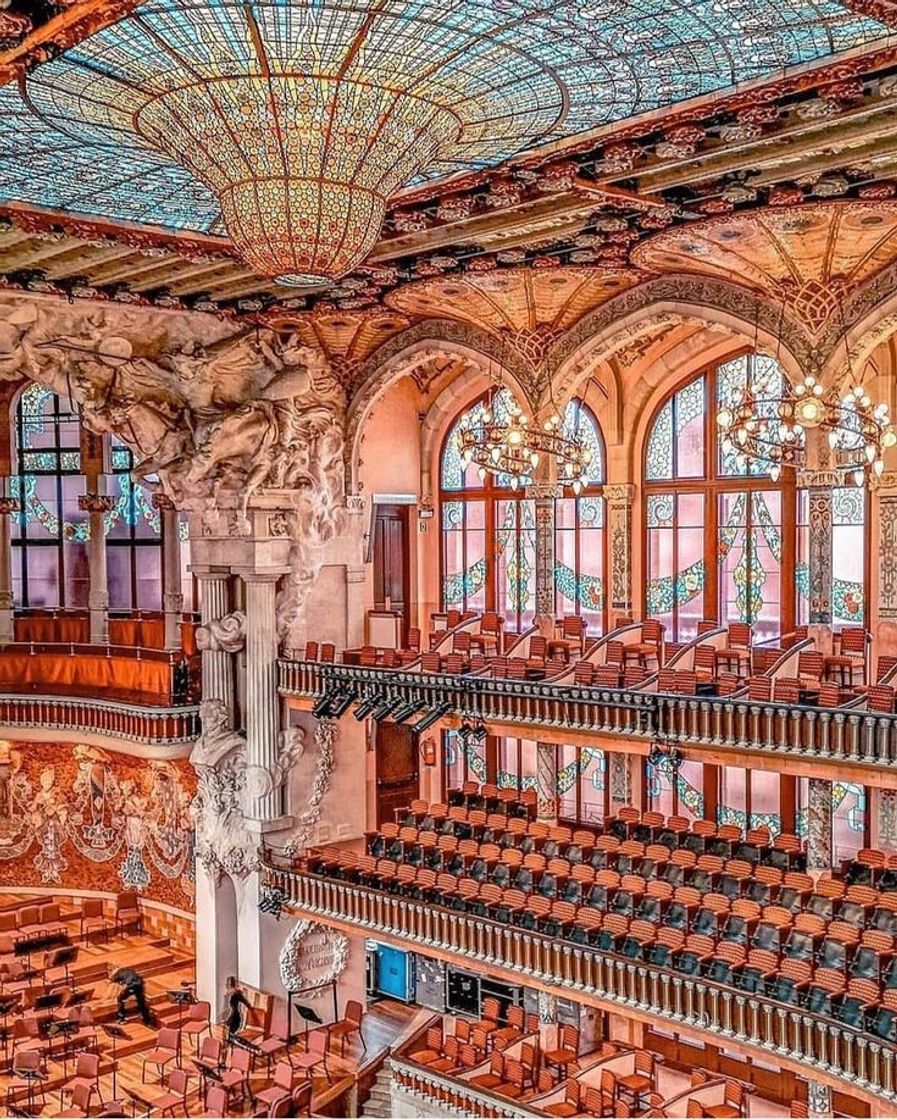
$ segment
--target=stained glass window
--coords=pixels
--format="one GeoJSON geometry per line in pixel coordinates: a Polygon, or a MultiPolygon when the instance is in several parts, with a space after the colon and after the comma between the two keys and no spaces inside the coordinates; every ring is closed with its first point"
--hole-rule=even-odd
{"type": "MultiPolygon", "coordinates": [[[[474,464],[462,469],[458,445],[458,433],[483,402],[477,401],[462,413],[451,426],[443,444],[440,460],[442,567],[442,608],[478,611],[495,610],[502,615],[509,630],[521,630],[531,625],[535,614],[535,506],[522,490],[512,490],[506,477],[488,474],[482,480],[474,464]]],[[[493,407],[498,416],[507,408],[510,396],[505,389],[494,396],[493,407]]]]}
{"type": "Polygon", "coordinates": [[[12,519],[11,532],[14,601],[19,608],[87,608],[89,569],[86,543],[88,539],[88,514],[78,510],[78,497],[86,492],[86,483],[81,471],[80,420],[74,404],[43,386],[32,382],[20,393],[15,412],[15,473],[10,481],[11,494],[21,502],[21,511],[12,519]]]}
{"type": "Polygon", "coordinates": [[[775,836],[783,830],[781,808],[781,790],[780,777],[777,773],[762,771],[752,771],[737,767],[720,767],[719,772],[719,793],[717,813],[717,824],[734,825],[742,830],[765,827],[775,836]]]}
{"type": "MultiPolygon", "coordinates": [[[[846,626],[861,626],[865,624],[866,576],[867,497],[866,490],[851,486],[832,488],[832,587],[831,592],[832,626],[836,629],[846,626]]],[[[798,527],[797,560],[795,567],[795,584],[798,624],[809,623],[810,556],[809,491],[802,489],[798,493],[798,527]]]]}
{"type": "Polygon", "coordinates": [[[557,615],[580,614],[587,620],[590,634],[602,633],[605,613],[604,577],[605,573],[605,501],[599,489],[605,481],[605,449],[599,426],[591,410],[578,399],[568,403],[563,417],[565,431],[571,435],[578,435],[592,453],[589,475],[585,488],[578,497],[567,496],[557,499],[555,507],[555,607],[557,615]]]}
{"type": "MultiPolygon", "coordinates": [[[[860,849],[868,846],[868,795],[865,785],[844,781],[834,781],[831,785],[832,823],[832,848],[833,866],[838,866],[841,860],[853,859],[860,849]]],[[[797,784],[797,815],[795,833],[805,839],[808,833],[809,779],[799,778],[797,784]]]]}
{"type": "Polygon", "coordinates": [[[783,527],[794,519],[794,479],[786,474],[774,484],[762,466],[743,468],[718,432],[716,416],[722,404],[731,404],[737,394],[749,390],[763,396],[772,410],[781,396],[785,376],[779,364],[768,355],[745,354],[703,372],[675,390],[660,405],[650,426],[645,448],[646,577],[645,612],[666,624],[666,638],[679,641],[694,638],[700,620],[711,617],[723,624],[737,621],[752,624],[756,640],[776,637],[793,614],[793,587],[783,579],[783,527]]]}
{"type": "Polygon", "coordinates": [[[107,578],[110,610],[160,610],[162,606],[162,530],[160,513],[152,504],[152,493],[143,485],[132,480],[133,457],[129,448],[113,437],[110,452],[112,473],[107,480],[108,491],[115,499],[115,506],[105,517],[107,549],[107,578]]]}
{"type": "Polygon", "coordinates": [[[662,813],[666,816],[677,815],[692,819],[704,819],[703,764],[692,760],[682,761],[677,767],[671,763],[667,755],[656,764],[645,762],[646,796],[649,809],[662,813]]]}
{"type": "Polygon", "coordinates": [[[576,823],[593,823],[603,820],[608,812],[607,753],[596,747],[579,747],[566,745],[557,747],[558,799],[558,818],[576,823]]]}

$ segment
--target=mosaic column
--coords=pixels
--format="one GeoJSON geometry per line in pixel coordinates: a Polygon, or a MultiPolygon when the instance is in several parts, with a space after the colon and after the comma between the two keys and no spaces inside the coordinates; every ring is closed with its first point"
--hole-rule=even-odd
{"type": "Polygon", "coordinates": [[[879,493],[878,503],[879,555],[879,582],[878,611],[880,619],[897,620],[897,492],[879,493]]]}
{"type": "Polygon", "coordinates": [[[181,586],[181,551],[179,531],[179,515],[172,501],[164,494],[158,492],[153,494],[152,505],[160,511],[162,524],[162,570],[164,637],[165,649],[173,650],[181,648],[181,637],[180,626],[183,607],[183,596],[181,586]]]}
{"type": "Polygon", "coordinates": [[[633,607],[632,580],[632,509],[635,487],[629,483],[604,486],[604,496],[607,503],[608,529],[610,544],[610,562],[609,603],[612,610],[627,615],[631,614],[633,607]]]}
{"type": "MultiPolygon", "coordinates": [[[[234,714],[234,692],[231,655],[223,649],[202,649],[202,699],[220,699],[226,704],[232,725],[234,714]]],[[[219,570],[195,571],[200,585],[201,625],[206,626],[223,618],[228,614],[229,602],[228,572],[219,570]]]]}
{"type": "Polygon", "coordinates": [[[608,752],[608,778],[610,794],[610,807],[612,811],[633,804],[632,790],[631,766],[636,759],[642,757],[619,752],[608,752]]]}
{"type": "Polygon", "coordinates": [[[810,1117],[829,1117],[833,1116],[831,1090],[829,1086],[808,1080],[807,1085],[808,1092],[807,1103],[810,1117]]]}
{"type": "Polygon", "coordinates": [[[826,779],[809,778],[807,834],[807,869],[809,873],[831,870],[833,857],[832,804],[832,783],[826,779]]]}
{"type": "Polygon", "coordinates": [[[557,748],[556,744],[538,742],[537,747],[537,820],[555,823],[558,815],[558,779],[557,748]]]}
{"type": "Polygon", "coordinates": [[[280,719],[280,704],[277,688],[277,665],[278,643],[275,607],[277,574],[244,574],[246,621],[245,671],[246,675],[246,707],[245,711],[247,764],[246,785],[247,798],[246,815],[254,822],[272,822],[281,816],[281,787],[275,779],[280,719]]]}
{"type": "Polygon", "coordinates": [[[12,561],[10,541],[10,517],[20,511],[21,505],[17,499],[8,496],[9,479],[5,476],[0,479],[0,645],[14,641],[14,598],[12,578],[12,561]]]}
{"type": "Polygon", "coordinates": [[[535,623],[543,634],[551,637],[554,632],[555,600],[555,502],[557,491],[555,484],[547,481],[538,481],[527,488],[527,496],[535,501],[535,565],[536,587],[536,612],[535,623]]]}
{"type": "MultiPolygon", "coordinates": [[[[873,846],[880,847],[888,851],[897,852],[897,790],[891,789],[882,789],[877,791],[878,830],[877,837],[873,837],[873,846]]],[[[875,798],[876,791],[869,791],[875,798]]]]}
{"type": "Polygon", "coordinates": [[[832,495],[831,486],[811,484],[807,487],[809,512],[809,623],[814,624],[831,625],[832,619],[832,495]]]}
{"type": "Polygon", "coordinates": [[[97,477],[98,492],[91,492],[78,497],[78,509],[89,514],[89,529],[88,552],[89,576],[88,603],[90,624],[90,643],[95,644],[108,644],[108,593],[106,547],[105,515],[114,508],[115,498],[98,491],[103,482],[97,477]]]}

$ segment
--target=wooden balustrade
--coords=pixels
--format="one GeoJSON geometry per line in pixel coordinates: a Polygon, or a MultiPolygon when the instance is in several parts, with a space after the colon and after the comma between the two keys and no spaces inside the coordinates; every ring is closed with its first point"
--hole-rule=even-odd
{"type": "Polygon", "coordinates": [[[682,696],[597,687],[559,686],[537,681],[519,681],[303,662],[279,662],[279,688],[283,695],[317,697],[334,688],[353,690],[359,701],[375,695],[421,701],[420,714],[447,702],[454,716],[476,721],[592,733],[715,748],[721,747],[817,760],[850,762],[897,769],[897,715],[851,709],[829,709],[726,697],[682,696]]]}
{"type": "Polygon", "coordinates": [[[12,728],[29,728],[70,732],[91,732],[110,737],[157,745],[174,745],[191,742],[198,736],[200,728],[198,706],[171,708],[143,707],[91,699],[33,695],[21,696],[1,695],[0,700],[0,726],[12,728]]]}
{"type": "Polygon", "coordinates": [[[346,922],[362,931],[407,941],[411,948],[459,956],[479,965],[512,971],[523,980],[559,988],[559,994],[569,997],[586,996],[613,1011],[622,1007],[666,1020],[687,1030],[697,1030],[754,1049],[759,1057],[788,1060],[807,1067],[807,1077],[819,1070],[888,1102],[895,1102],[895,1048],[883,1040],[854,1027],[758,995],[535,932],[363,886],[279,867],[270,853],[265,856],[266,881],[285,895],[286,905],[309,915],[346,922]]]}
{"type": "Polygon", "coordinates": [[[496,1095],[453,1077],[437,1073],[407,1059],[394,1056],[390,1060],[390,1076],[392,1091],[400,1095],[409,1105],[408,1115],[412,1115],[415,1104],[421,1101],[440,1104],[455,1110],[461,1115],[487,1118],[510,1117],[540,1117],[548,1115],[539,1109],[529,1107],[508,1097],[496,1095]]]}

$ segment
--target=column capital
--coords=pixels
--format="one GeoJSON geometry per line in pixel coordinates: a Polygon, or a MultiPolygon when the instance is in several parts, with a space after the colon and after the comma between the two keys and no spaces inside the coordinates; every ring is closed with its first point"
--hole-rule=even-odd
{"type": "Polygon", "coordinates": [[[114,496],[92,492],[78,496],[78,509],[93,514],[110,512],[115,508],[116,500],[114,496]]]}
{"type": "Polygon", "coordinates": [[[829,489],[845,485],[843,475],[837,471],[826,469],[802,469],[797,471],[796,480],[798,488],[822,488],[829,489]]]}
{"type": "Polygon", "coordinates": [[[541,480],[543,481],[535,481],[526,487],[526,497],[537,501],[546,500],[554,500],[563,495],[563,489],[561,485],[555,482],[541,480]]]}
{"type": "Polygon", "coordinates": [[[636,489],[635,485],[631,483],[617,483],[603,486],[603,495],[608,502],[618,505],[622,505],[631,506],[634,501],[636,489]]]}

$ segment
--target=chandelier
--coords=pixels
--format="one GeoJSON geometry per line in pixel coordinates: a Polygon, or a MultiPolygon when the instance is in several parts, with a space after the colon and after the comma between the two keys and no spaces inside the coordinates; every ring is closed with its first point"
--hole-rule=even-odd
{"type": "Polygon", "coordinates": [[[458,446],[463,470],[472,464],[477,466],[480,479],[485,479],[487,473],[506,477],[511,488],[515,490],[530,483],[534,472],[543,458],[555,458],[559,483],[571,486],[575,494],[579,494],[588,476],[593,454],[576,430],[568,431],[557,413],[550,416],[542,426],[533,426],[510,391],[503,387],[492,392],[489,399],[471,412],[458,433],[458,446]]]}
{"type": "Polygon", "coordinates": [[[885,451],[897,444],[897,434],[885,403],[874,403],[862,385],[857,385],[842,397],[833,389],[827,390],[813,375],[808,375],[794,387],[785,382],[781,392],[773,392],[764,386],[736,389],[731,402],[720,408],[717,418],[724,454],[733,455],[739,468],[754,464],[776,481],[784,468],[800,468],[806,466],[806,433],[815,429],[826,432],[834,460],[831,468],[860,487],[883,473],[885,451]]]}

